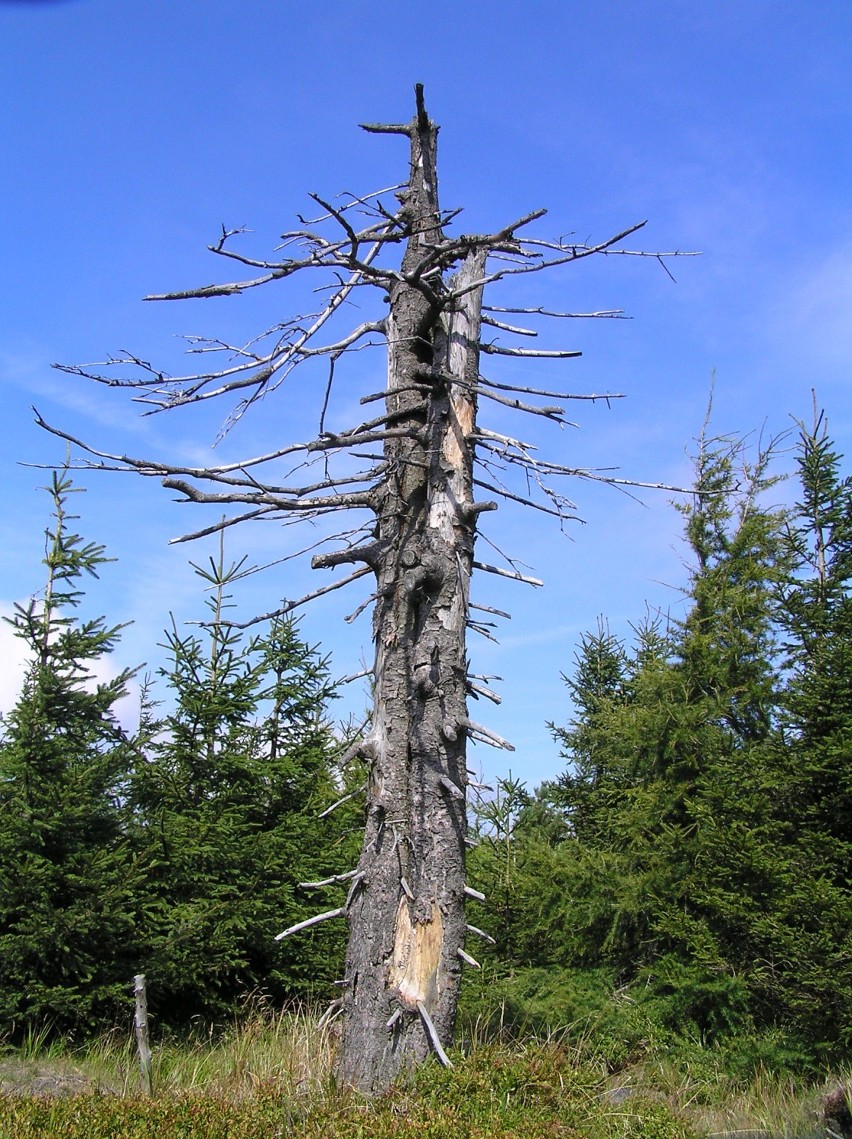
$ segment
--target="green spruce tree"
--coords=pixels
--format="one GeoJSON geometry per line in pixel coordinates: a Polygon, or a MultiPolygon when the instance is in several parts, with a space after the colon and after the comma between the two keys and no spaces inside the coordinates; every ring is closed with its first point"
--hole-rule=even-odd
{"type": "Polygon", "coordinates": [[[95,669],[116,646],[121,626],[109,627],[102,617],[83,619],[78,611],[84,599],[82,579],[96,576],[107,559],[103,546],[85,541],[73,531],[69,500],[75,490],[66,471],[54,473],[49,490],[53,506],[53,525],[46,531],[46,579],[42,594],[16,609],[10,623],[29,651],[23,687],[14,709],[3,722],[0,743],[0,1028],[15,1038],[37,1025],[64,1032],[85,1031],[113,1018],[120,1000],[126,998],[133,969],[127,952],[134,936],[135,894],[138,872],[125,836],[125,804],[131,743],[115,716],[115,703],[125,694],[131,673],[123,670],[111,680],[96,680],[95,669]]]}
{"type": "Polygon", "coordinates": [[[780,512],[764,504],[775,480],[769,470],[771,447],[750,460],[741,441],[709,438],[705,432],[699,442],[692,500],[681,507],[692,560],[683,617],[641,627],[631,654],[602,637],[585,639],[571,687],[578,713],[572,727],[556,731],[570,765],[557,794],[575,838],[577,943],[575,962],[610,966],[621,982],[642,980],[643,992],[656,998],[659,1016],[670,1027],[711,1038],[750,1028],[756,1016],[771,1017],[766,998],[767,956],[777,938],[776,899],[784,893],[784,870],[777,855],[784,828],[773,812],[780,778],[772,747],[780,706],[775,596],[787,570],[780,512]]]}
{"type": "Polygon", "coordinates": [[[784,936],[779,973],[784,980],[773,995],[822,1062],[847,1055],[852,1039],[852,958],[849,951],[849,931],[852,926],[852,838],[848,827],[852,806],[852,479],[842,474],[842,457],[835,448],[823,413],[815,414],[812,427],[801,423],[797,459],[800,493],[786,533],[793,569],[782,595],[780,617],[788,648],[784,733],[778,745],[778,762],[787,775],[779,789],[777,811],[798,854],[790,873],[786,908],[780,916],[784,936]]]}
{"type": "Polygon", "coordinates": [[[147,742],[133,776],[132,798],[137,816],[136,842],[150,869],[143,968],[149,978],[152,1009],[163,1022],[186,1023],[194,1016],[213,1017],[232,1012],[239,999],[260,991],[279,999],[308,995],[326,986],[340,966],[343,932],[324,926],[298,943],[274,941],[281,930],[311,913],[312,900],[297,883],[323,878],[339,866],[340,852],[334,850],[333,830],[316,819],[334,795],[331,758],[336,747],[324,708],[332,694],[326,662],[300,638],[295,623],[278,619],[265,634],[246,638],[228,619],[232,588],[247,571],[243,561],[227,565],[221,555],[194,569],[210,593],[203,634],[181,632],[174,623],[166,638],[172,663],[163,672],[175,708],[159,721],[150,707],[146,722],[147,742]]]}

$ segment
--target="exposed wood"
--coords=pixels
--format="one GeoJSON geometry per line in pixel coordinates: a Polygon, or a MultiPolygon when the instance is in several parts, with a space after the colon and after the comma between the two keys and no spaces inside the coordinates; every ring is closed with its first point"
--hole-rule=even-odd
{"type": "Polygon", "coordinates": [[[387,973],[387,983],[390,991],[403,1007],[414,1009],[419,1001],[434,1005],[440,1000],[441,972],[444,932],[444,919],[438,904],[433,901],[430,914],[415,921],[413,915],[417,899],[405,896],[399,899],[396,916],[394,948],[387,973]]]}

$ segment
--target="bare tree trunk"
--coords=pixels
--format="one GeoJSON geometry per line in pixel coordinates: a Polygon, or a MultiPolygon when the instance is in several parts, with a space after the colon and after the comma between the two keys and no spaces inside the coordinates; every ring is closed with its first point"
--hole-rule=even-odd
{"type": "Polygon", "coordinates": [[[208,369],[175,378],[134,354],[123,353],[99,365],[61,366],[63,371],[134,392],[134,398],[159,410],[221,398],[237,398],[223,430],[284,383],[297,366],[325,358],[329,371],[317,436],[241,462],[193,468],[98,450],[37,418],[43,427],[85,451],[97,469],[135,470],[194,502],[237,508],[236,512],[183,538],[203,537],[246,520],[314,520],[367,509],[376,518],[370,540],[362,546],[362,525],[344,532],[345,548],[312,557],[315,569],[365,562],[345,577],[252,620],[277,618],[372,571],[376,575],[374,701],[371,731],[359,748],[368,763],[365,841],[358,868],[328,881],[352,882],[346,902],[282,931],[280,939],[344,915],[350,923],[338,1072],[343,1081],[367,1093],[384,1090],[398,1073],[434,1051],[444,1063],[454,1024],[465,938],[466,737],[472,735],[503,747],[512,746],[468,719],[466,637],[471,572],[476,568],[535,585],[542,583],[519,572],[473,562],[477,515],[497,504],[473,501],[474,448],[488,471],[488,492],[567,522],[575,507],[556,485],[572,478],[646,486],[544,458],[523,440],[477,428],[477,393],[497,404],[562,425],[564,400],[620,398],[612,393],[579,396],[497,381],[479,374],[479,355],[570,360],[578,350],[524,348],[480,341],[480,324],[500,329],[503,337],[536,337],[536,329],[515,326],[505,318],[619,317],[620,309],[589,313],[555,312],[541,306],[482,308],[483,285],[612,253],[662,259],[682,254],[648,253],[620,247],[644,222],[594,244],[518,236],[546,212],[538,209],[489,234],[447,238],[442,229],[456,214],[439,211],[436,169],[437,126],[428,119],[418,84],[416,115],[407,125],[366,125],[368,131],[406,136],[412,149],[409,180],[393,213],[383,205],[384,190],[337,206],[311,194],[323,215],[283,235],[285,253],[271,261],[245,257],[230,246],[241,230],[224,230],[212,251],[261,275],[146,298],[168,300],[236,295],[297,274],[323,275],[321,311],[292,317],[251,341],[252,351],[214,338],[192,338],[192,350],[221,361],[208,369]],[[363,396],[362,404],[385,397],[385,413],[336,434],[324,428],[337,359],[375,343],[374,336],[386,338],[389,376],[386,391],[363,396]],[[329,328],[355,289],[382,289],[388,313],[329,340],[329,328]],[[298,455],[307,482],[280,487],[267,466],[298,455]],[[357,475],[333,462],[354,455],[371,464],[357,475]],[[318,480],[312,463],[325,463],[318,480]],[[380,444],[384,454],[363,454],[380,444]],[[367,219],[357,230],[349,218],[367,219]]]}
{"type": "MultiPolygon", "coordinates": [[[[349,908],[350,927],[339,1073],[344,1081],[368,1093],[385,1088],[396,1075],[452,1039],[465,934],[464,893],[465,888],[467,667],[465,641],[476,512],[472,500],[472,433],[475,426],[481,286],[463,293],[453,311],[440,311],[417,285],[402,281],[389,290],[387,412],[414,435],[386,441],[387,475],[378,512],[375,561],[379,596],[374,618],[376,652],[373,724],[365,750],[372,763],[368,787],[366,831],[356,890],[349,908]]],[[[412,125],[412,178],[402,205],[412,231],[402,268],[404,275],[422,264],[425,247],[440,241],[435,174],[436,127],[421,113],[412,125]]],[[[477,282],[484,273],[486,250],[475,249],[462,264],[455,286],[477,282]]]]}

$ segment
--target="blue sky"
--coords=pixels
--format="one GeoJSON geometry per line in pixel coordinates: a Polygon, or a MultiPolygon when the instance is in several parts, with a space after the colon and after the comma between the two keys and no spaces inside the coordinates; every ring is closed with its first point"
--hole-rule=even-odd
{"type": "MultiPolygon", "coordinates": [[[[128,348],[177,371],[181,333],[248,335],[299,307],[288,289],[187,305],[141,304],[143,294],[221,280],[224,267],[204,249],[224,224],[252,228],[246,249],[263,255],[309,206],[307,193],[367,192],[403,178],[407,161],[402,140],[360,133],[357,122],[410,118],[415,81],[424,82],[429,112],[440,125],[441,204],[464,207],[463,229],[489,230],[542,205],[550,211],[535,232],[600,239],[646,218],[645,249],[702,251],[673,265],[676,285],[651,261],[612,258],[526,279],[492,301],[584,310],[624,308],[631,321],[572,322],[550,333],[550,344],[582,349],[583,358],[514,372],[533,385],[626,393],[610,408],[578,404],[569,411],[579,430],[515,424],[562,463],[619,467],[622,475],[673,484],[689,480],[688,446],[701,424],[715,370],[715,424],[719,430],[780,432],[808,412],[814,387],[840,447],[852,456],[852,9],[847,2],[605,0],[592,6],[552,2],[290,3],[255,0],[0,0],[0,215],[3,237],[0,330],[2,517],[0,612],[40,586],[46,474],[20,464],[61,462],[62,445],[33,426],[31,410],[111,451],[202,460],[226,411],[141,418],[124,397],[50,370],[52,361],[80,363],[128,348]]],[[[478,747],[472,757],[491,774],[508,769],[536,784],[561,766],[544,722],[570,714],[559,672],[569,670],[579,635],[603,614],[620,634],[650,606],[676,608],[683,571],[678,519],[665,494],[643,494],[643,506],[615,491],[579,485],[572,491],[585,522],[564,538],[547,518],[506,508],[485,518],[486,534],[547,582],[541,590],[480,580],[476,598],[514,613],[495,645],[470,637],[475,671],[502,674],[503,706],[473,712],[518,746],[513,757],[478,747]]],[[[177,505],[158,485],[121,476],[82,476],[81,529],[119,559],[91,589],[91,605],[114,621],[133,620],[120,650],[120,663],[157,665],[156,644],[172,610],[179,621],[202,617],[202,602],[186,560],[206,558],[206,549],[168,546],[169,538],[210,521],[198,508],[177,505]]],[[[367,615],[350,627],[341,621],[361,600],[357,585],[304,613],[303,631],[331,651],[339,675],[371,658],[367,615]]],[[[317,390],[303,389],[244,421],[219,451],[236,456],[288,441],[317,390]]],[[[248,581],[237,599],[245,616],[319,584],[320,574],[289,564],[248,581]]],[[[232,538],[231,554],[266,562],[294,540],[271,531],[232,538]]],[[[7,708],[20,670],[4,637],[0,692],[7,708]]],[[[382,375],[382,360],[353,357],[351,389],[382,375]]],[[[344,707],[357,711],[365,696],[350,690],[344,707]]]]}

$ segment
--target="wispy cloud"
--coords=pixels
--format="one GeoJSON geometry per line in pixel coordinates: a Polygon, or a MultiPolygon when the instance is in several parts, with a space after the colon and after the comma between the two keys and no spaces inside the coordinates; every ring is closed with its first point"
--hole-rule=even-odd
{"type": "MultiPolygon", "coordinates": [[[[21,694],[31,656],[24,640],[16,634],[8,619],[14,615],[14,603],[0,600],[0,649],[0,714],[9,715],[21,694]]],[[[128,694],[114,705],[114,713],[124,728],[133,731],[139,724],[139,687],[132,680],[128,688],[128,694]]],[[[107,683],[115,678],[122,668],[116,661],[106,656],[91,664],[91,678],[86,686],[93,688],[98,684],[107,683]]]]}
{"type": "MultiPolygon", "coordinates": [[[[13,630],[6,620],[0,620],[0,713],[7,714],[13,707],[20,693],[26,671],[28,658],[26,646],[22,640],[14,634],[13,630]]],[[[6,602],[0,602],[0,618],[9,618],[14,614],[13,604],[6,602]]]]}
{"type": "Polygon", "coordinates": [[[852,242],[806,264],[797,273],[791,273],[788,287],[778,300],[782,318],[778,323],[778,328],[786,345],[816,364],[833,369],[842,369],[847,381],[852,367],[852,242]]]}

